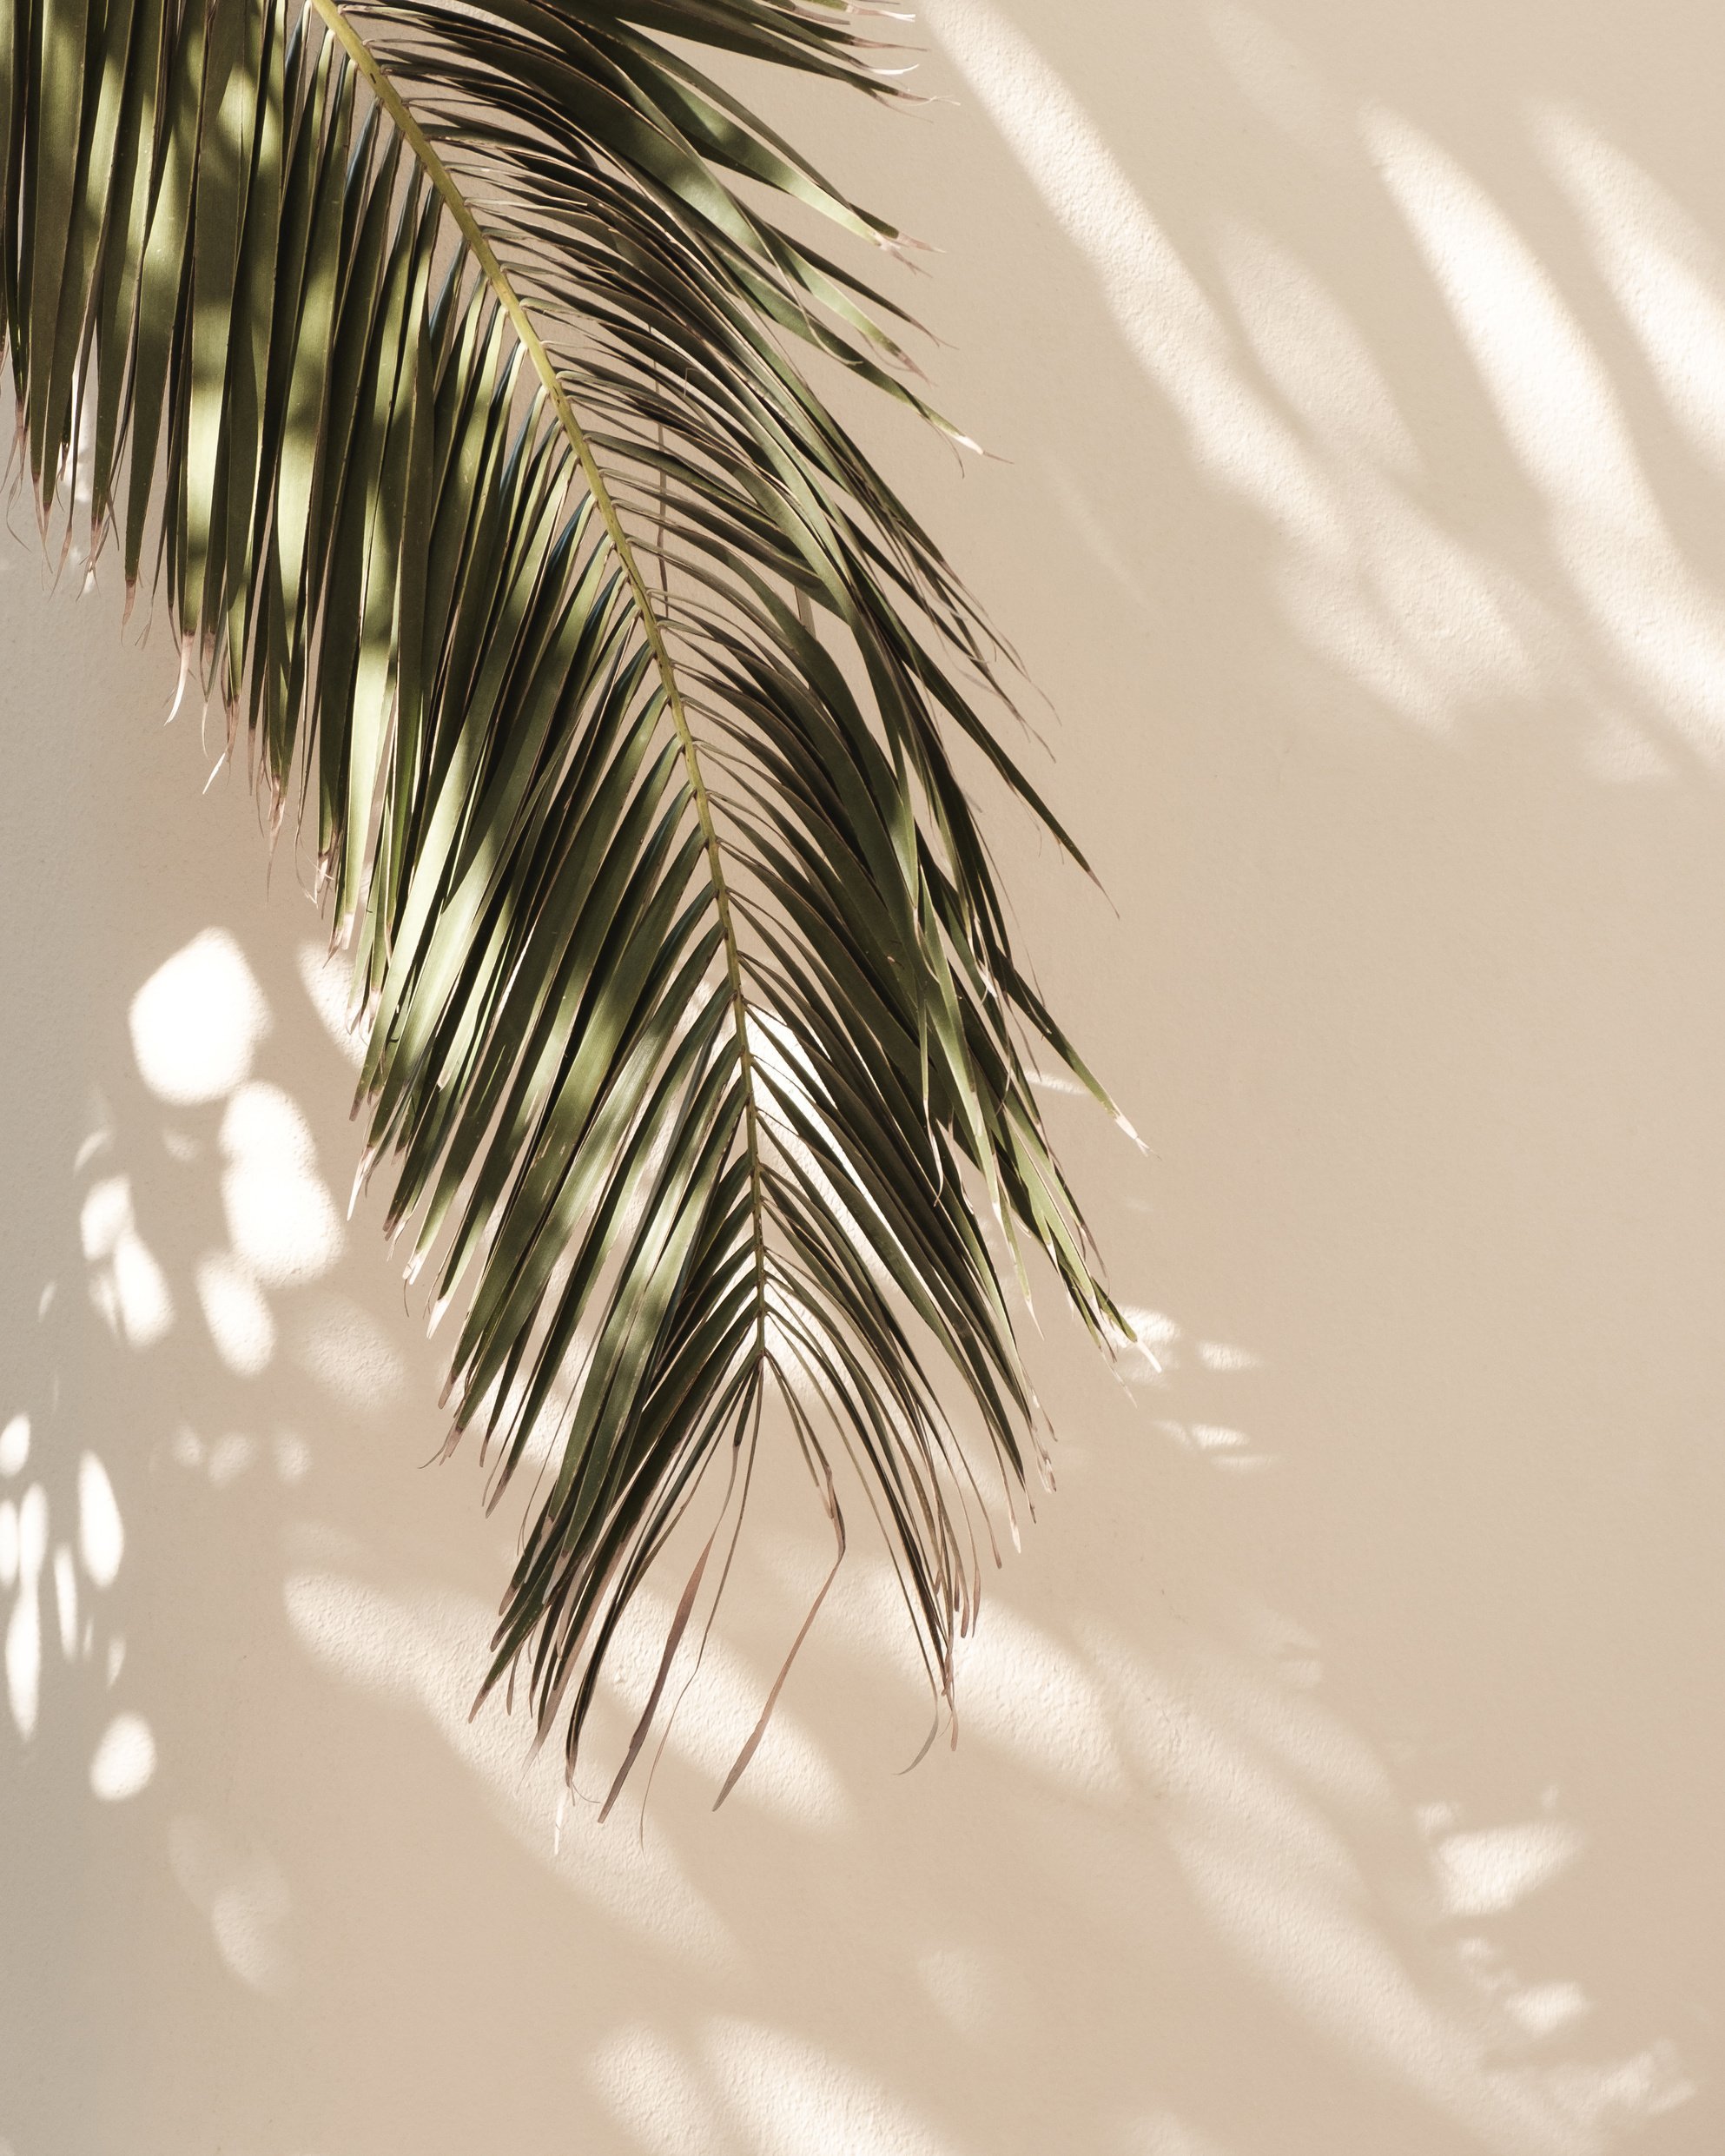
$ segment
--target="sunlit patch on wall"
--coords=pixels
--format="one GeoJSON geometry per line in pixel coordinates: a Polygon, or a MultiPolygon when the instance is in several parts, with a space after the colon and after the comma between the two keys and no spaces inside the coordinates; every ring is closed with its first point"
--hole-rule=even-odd
{"type": "Polygon", "coordinates": [[[70,1549],[63,1544],[55,1548],[52,1568],[60,1643],[63,1658],[71,1661],[77,1650],[78,1592],[76,1570],[70,1549]]]}
{"type": "MultiPolygon", "coordinates": [[[[1446,1915],[1454,1917],[1474,1917],[1504,1913],[1568,1869],[1583,1851],[1586,1838],[1574,1823],[1556,1816],[1469,1831],[1439,1833],[1432,1845],[1446,1915]]],[[[1448,1819],[1443,1808],[1433,1808],[1423,1816],[1433,1824],[1448,1819]]]]}
{"type": "Polygon", "coordinates": [[[202,1465],[206,1456],[206,1451],[202,1437],[188,1425],[182,1425],[176,1431],[169,1444],[169,1454],[177,1465],[195,1470],[202,1465]]]}
{"type": "Polygon", "coordinates": [[[1199,1360],[1206,1370],[1217,1372],[1243,1372],[1261,1367],[1261,1358],[1246,1348],[1223,1342],[1205,1341],[1198,1343],[1197,1352],[1199,1360]]]}
{"type": "Polygon", "coordinates": [[[301,979],[311,1004],[333,1043],[355,1070],[363,1064],[366,1046],[363,1028],[349,1026],[349,998],[350,962],[340,953],[330,954],[323,945],[309,941],[301,943],[296,956],[301,979]]]}
{"type": "MultiPolygon", "coordinates": [[[[926,1692],[928,1677],[909,1625],[900,1583],[889,1560],[863,1548],[849,1552],[821,1612],[823,1636],[876,1670],[891,1672],[909,1698],[926,1692]]],[[[762,1546],[782,1581],[803,1595],[807,1571],[807,1544],[763,1535],[762,1546]]]]}
{"type": "Polygon", "coordinates": [[[640,2146],[663,2156],[948,2156],[954,2145],[876,2080],[833,2053],[776,2028],[722,2016],[706,2023],[696,2057],[691,2057],[657,2030],[638,2025],[615,2031],[601,2046],[593,2061],[592,2076],[611,2112],[640,2146]]]}
{"type": "Polygon", "coordinates": [[[92,1302],[114,1333],[133,1349],[143,1349],[159,1343],[174,1323],[174,1306],[163,1271],[138,1232],[134,1215],[130,1181],[126,1176],[112,1176],[96,1182],[86,1194],[80,1211],[80,1231],[84,1256],[90,1265],[89,1288],[92,1302]]]}
{"type": "Polygon", "coordinates": [[[118,1802],[140,1794],[154,1778],[156,1764],[156,1749],[152,1731],[142,1716],[129,1711],[116,1716],[108,1725],[98,1743],[89,1769],[89,1785],[94,1795],[105,1802],[118,1802]]]}
{"type": "Polygon", "coordinates": [[[19,1474],[28,1461],[30,1446],[31,1427],[30,1417],[21,1412],[11,1416],[0,1432],[0,1475],[10,1478],[19,1474]]]}
{"type": "MultiPolygon", "coordinates": [[[[680,1701],[663,1735],[666,1754],[686,1762],[715,1788],[722,1784],[759,1716],[773,1674],[755,1668],[716,1634],[707,1640],[698,1674],[685,1692],[678,1689],[691,1663],[687,1650],[673,1672],[670,1695],[680,1701]]],[[[852,1809],[838,1775],[799,1716],[781,1698],[750,1767],[726,1802],[741,1809],[757,1808],[803,1829],[832,1831],[849,1819],[852,1809]]],[[[662,1647],[675,1614],[670,1602],[651,1588],[638,1592],[608,1654],[605,1692],[631,1723],[656,1677],[662,1647]]]]}
{"type": "Polygon", "coordinates": [[[285,1607],[291,1629],[308,1654],[346,1683],[420,1710],[448,1749],[473,1772],[496,1814],[522,1847],[566,1885],[679,1959],[715,1968],[731,1965],[730,1936],[714,1908],[692,1886],[649,1819],[639,1834],[618,1819],[599,1829],[592,1819],[596,1799],[565,1807],[560,1754],[554,1744],[533,1753],[529,1726],[519,1715],[509,1717],[495,1698],[476,1718],[469,1712],[495,1619],[491,1610],[473,1598],[446,1593],[398,1597],[324,1569],[294,1571],[284,1585],[285,1607]],[[572,1810],[574,1815],[559,1833],[559,1815],[572,1810]]]}
{"type": "Polygon", "coordinates": [[[320,1294],[297,1314],[292,1328],[292,1348],[298,1365],[322,1388],[351,1411],[367,1416],[381,1413],[405,1393],[406,1373],[403,1360],[383,1329],[372,1316],[353,1300],[327,1292],[320,1294]]]}
{"type": "Polygon", "coordinates": [[[1158,1421],[1156,1428],[1178,1445],[1200,1453],[1213,1468],[1233,1474],[1258,1474],[1275,1465],[1275,1456],[1254,1449],[1247,1433],[1233,1426],[1200,1422],[1182,1423],[1172,1420],[1158,1421]]]}
{"type": "Polygon", "coordinates": [[[1231,300],[1256,362],[1312,445],[1325,447],[1358,475],[1373,469],[1410,482],[1424,478],[1424,460],[1385,374],[1349,313],[1302,260],[1267,233],[1236,223],[1224,229],[1219,249],[1231,300]]]}
{"type": "Polygon", "coordinates": [[[1580,2021],[1592,2011],[1591,2004],[1579,1983],[1560,1980],[1521,1986],[1513,1986],[1504,1994],[1504,2006],[1518,2025],[1535,2039],[1544,2039],[1580,2021]]]}
{"type": "Polygon", "coordinates": [[[129,1011],[133,1051],[142,1077],[158,1098],[181,1106],[213,1101],[233,1091],[249,1074],[254,1056],[271,1022],[266,999],[236,940],[225,929],[209,927],[162,963],[137,992],[129,1011]]]}
{"type": "Polygon", "coordinates": [[[317,1173],[313,1134],[302,1112],[281,1088],[252,1081],[236,1090],[223,1116],[220,1141],[226,1164],[222,1178],[223,1201],[233,1250],[261,1282],[275,1287],[301,1285],[322,1276],[336,1260],[344,1240],[341,1227],[329,1193],[317,1173]]]}
{"type": "Polygon", "coordinates": [[[119,1571],[124,1551],[124,1530],[112,1483],[99,1457],[87,1451],[80,1460],[78,1479],[79,1516],[79,1551],[86,1571],[96,1586],[105,1589],[112,1586],[119,1571]]]}
{"type": "Polygon", "coordinates": [[[279,1480],[291,1486],[303,1481],[311,1470],[312,1461],[311,1448],[302,1438],[292,1432],[282,1432],[274,1437],[271,1446],[272,1458],[279,1480]]]}
{"type": "Polygon", "coordinates": [[[648,2027],[635,2025],[615,2031],[600,2046],[592,2064],[592,2077],[612,2116],[651,2156],[740,2156],[740,2145],[726,2127],[717,2098],[704,2075],[664,2035],[648,2027]]]}
{"type": "Polygon", "coordinates": [[[949,2156],[954,2145],[873,2078],[828,2051],[777,2028],[720,2016],[707,2023],[702,2052],[735,2121],[746,2136],[744,2146],[766,2156],[949,2156]]]}
{"type": "Polygon", "coordinates": [[[1529,116],[1534,142],[1583,222],[1596,265],[1638,343],[1671,413],[1692,447],[1720,471],[1725,472],[1725,257],[1696,219],[1632,160],[1579,115],[1559,107],[1535,105],[1529,116]]]}
{"type": "Polygon", "coordinates": [[[219,1359],[235,1374],[248,1378],[260,1376],[274,1357],[277,1333],[268,1304],[249,1267],[229,1252],[208,1253],[196,1262],[195,1279],[201,1310],[219,1359]]]}
{"type": "MultiPolygon", "coordinates": [[[[1423,505],[1424,463],[1386,378],[1348,314],[1307,265],[1266,233],[1235,223],[1220,235],[1219,255],[1231,300],[1253,363],[1275,392],[1254,422],[1267,438],[1277,429],[1285,438],[1280,461],[1307,471],[1306,498],[1326,511],[1298,527],[1278,515],[1275,498],[1258,486],[1259,505],[1289,539],[1276,569],[1276,584],[1287,618],[1312,648],[1414,722],[1441,731],[1457,704],[1537,695],[1542,681],[1533,649],[1552,644],[1551,624],[1501,563],[1447,530],[1423,505]]],[[[1267,474],[1276,465],[1266,454],[1258,463],[1267,474]]]]}
{"type": "MultiPolygon", "coordinates": [[[[184,1424],[175,1432],[168,1449],[174,1464],[190,1472],[202,1472],[215,1489],[224,1490],[235,1485],[265,1453],[261,1441],[248,1432],[230,1430],[209,1441],[184,1424]]],[[[297,1480],[309,1467],[310,1454],[303,1441],[290,1434],[277,1438],[269,1452],[282,1481],[297,1480]]]]}
{"type": "Polygon", "coordinates": [[[976,1632],[961,1643],[956,1659],[956,1678],[964,1734],[1005,1750],[1040,1778],[1095,1799],[1121,1801],[1127,1782],[1102,1696],[1081,1657],[995,1597],[976,1632]]]}
{"type": "Polygon", "coordinates": [[[81,1171],[112,1147],[115,1137],[111,1112],[99,1090],[92,1088],[89,1102],[89,1128],[75,1151],[73,1161],[74,1171],[81,1171]]]}
{"type": "Polygon", "coordinates": [[[1662,2040],[1624,2059],[1601,2062],[1528,2050],[1542,2020],[1545,2041],[1567,2027],[1578,1989],[1560,1977],[1523,1986],[1484,1940],[1446,1940],[1448,1924],[1466,1907],[1501,1911],[1563,1868],[1582,1846],[1578,1829],[1553,1816],[1522,1828],[1458,1836],[1452,1810],[1431,1807],[1419,1819],[1431,1857],[1422,1887],[1411,1874],[1392,1898],[1370,1885],[1361,1862],[1361,1832],[1381,1842],[1398,1807],[1394,1789],[1373,1750],[1312,1694],[1291,1688],[1272,1664],[1282,1628],[1263,1612],[1245,1655],[1186,1636],[1160,1665],[1118,1635],[1096,1628],[1089,1643],[1127,1757],[1157,1786],[1159,1818],[1191,1892],[1215,1929],[1328,2044],[1395,2076],[1411,2093],[1462,2126],[1478,2146],[1563,2156],[1605,2146],[1596,2135],[1681,2101],[1688,2090],[1673,2046],[1662,2040]],[[1434,1987],[1424,1973],[1434,1954],[1448,1956],[1452,1981],[1434,1987]],[[1394,1913],[1397,1903],[1427,1912],[1411,1937],[1394,1913]]]}
{"type": "MultiPolygon", "coordinates": [[[[1376,109],[1363,116],[1363,132],[1386,188],[1436,281],[1493,407],[1510,449],[1543,500],[1554,553],[1580,607],[1627,685],[1708,765],[1725,758],[1725,607],[1695,574],[1673,536],[1642,465],[1622,400],[1609,372],[1548,272],[1502,208],[1451,156],[1398,114],[1376,109]]],[[[1602,777],[1658,777],[1672,767],[1651,740],[1636,767],[1618,728],[1600,744],[1602,777]]]]}
{"type": "Polygon", "coordinates": [[[218,1489],[228,1487],[240,1478],[254,1462],[258,1451],[256,1440],[247,1432],[229,1432],[216,1440],[209,1450],[208,1470],[209,1480],[218,1489]]]}
{"type": "MultiPolygon", "coordinates": [[[[115,1585],[123,1558],[125,1538],[119,1506],[108,1471],[95,1452],[86,1451],[77,1462],[76,1531],[62,1518],[59,1538],[52,1537],[49,1494],[43,1483],[35,1482],[19,1499],[0,1498],[0,1590],[12,1595],[4,1626],[4,1671],[7,1703],[14,1729],[25,1743],[35,1737],[43,1715],[44,1637],[55,1637],[66,1663],[97,1661],[97,1613],[93,1597],[115,1585]]],[[[137,1717],[122,1716],[104,1736],[90,1775],[97,1795],[129,1796],[128,1776],[135,1773],[137,1717]]],[[[29,1459],[29,1422],[20,1415],[10,1426],[15,1472],[29,1459]]],[[[116,1637],[106,1645],[107,1680],[110,1687],[118,1675],[124,1645],[116,1637]]]]}
{"type": "MultiPolygon", "coordinates": [[[[1137,1335],[1137,1346],[1121,1350],[1119,1367],[1128,1384],[1150,1386],[1166,1393],[1184,1372],[1184,1389],[1206,1376],[1227,1379],[1261,1368],[1261,1359],[1250,1349],[1233,1342],[1191,1339],[1180,1323],[1165,1312],[1127,1305],[1124,1313],[1137,1335]]],[[[1155,1422],[1155,1430],[1179,1447],[1201,1455],[1213,1465],[1230,1474],[1255,1474],[1274,1465],[1274,1456],[1256,1447],[1245,1430],[1221,1421],[1164,1419],[1155,1422]]]]}
{"type": "MultiPolygon", "coordinates": [[[[38,1715],[42,1670],[41,1584],[48,1549],[49,1518],[47,1494],[42,1485],[36,1483],[25,1494],[16,1512],[16,1596],[6,1629],[4,1658],[8,1700],[12,1720],[20,1737],[28,1740],[34,1734],[38,1715]]],[[[3,1538],[12,1545],[11,1533],[3,1538]]]]}
{"type": "MultiPolygon", "coordinates": [[[[1319,656],[1407,719],[1434,732],[1448,731],[1458,705],[1538,689],[1529,637],[1545,627],[1540,612],[1502,563],[1484,558],[1436,522],[1418,497],[1418,455],[1385,380],[1343,309],[1305,266],[1262,235],[1238,228],[1224,235],[1220,254],[1239,332],[1163,229],[1082,104],[1021,31],[982,0],[943,0],[934,19],[939,36],[1051,213],[1089,264],[1123,341],[1181,419],[1194,465],[1215,485],[1249,503],[1277,539],[1273,585],[1291,626],[1319,656]]],[[[1290,76],[1286,41],[1236,8],[1214,17],[1223,44],[1262,87],[1269,76],[1290,76]]]]}
{"type": "Polygon", "coordinates": [[[208,1923],[215,1950],[227,1968],[248,1989],[276,1995],[290,1988],[295,1969],[288,1938],[293,1901],[287,1880],[273,1860],[261,1848],[241,1849],[208,1822],[192,1815],[175,1819],[169,1830],[169,1863],[177,1883],[208,1923]]]}
{"type": "Polygon", "coordinates": [[[1155,1384],[1178,1366],[1181,1326],[1167,1313],[1133,1305],[1122,1305],[1122,1310],[1136,1337],[1133,1343],[1120,1350],[1120,1372],[1129,1383],[1155,1384]]]}

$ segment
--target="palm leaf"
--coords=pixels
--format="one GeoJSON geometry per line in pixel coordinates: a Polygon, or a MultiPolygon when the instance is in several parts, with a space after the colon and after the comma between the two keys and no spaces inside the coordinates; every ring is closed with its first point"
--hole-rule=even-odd
{"type": "MultiPolygon", "coordinates": [[[[943,1403],[949,1371],[1010,1482],[1022,1479],[1033,1412],[1002,1268],[1038,1247],[1093,1331],[1118,1323],[1043,1128],[1025,1059],[1051,1055],[1096,1089],[1013,958],[993,871],[947,746],[955,731],[1065,842],[977,708],[998,686],[991,640],[935,547],[858,449],[792,354],[839,365],[915,407],[889,304],[762,206],[777,200],[879,248],[901,244],[702,71],[704,47],[891,94],[845,8],[807,0],[0,0],[0,330],[11,355],[22,460],[47,530],[119,546],[127,581],[162,593],[187,664],[244,736],[273,828],[303,818],[367,1033],[363,1174],[393,1167],[389,1223],[456,1322],[451,1439],[478,1425],[498,1498],[529,1459],[544,1469],[484,1683],[520,1677],[543,1734],[564,1716],[571,1771],[605,1657],[632,1594],[693,1507],[733,1534],[763,1425],[800,1447],[843,1540],[833,1462],[849,1457],[885,1528],[937,1694],[950,1698],[954,1642],[975,1606],[971,1473],[943,1403]]],[[[632,1761],[703,1584],[704,1552],[684,1595],[632,1761]]]]}

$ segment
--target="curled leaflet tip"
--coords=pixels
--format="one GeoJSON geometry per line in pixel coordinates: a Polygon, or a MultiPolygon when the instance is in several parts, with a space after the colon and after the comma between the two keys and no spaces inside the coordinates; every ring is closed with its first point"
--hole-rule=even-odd
{"type": "Polygon", "coordinates": [[[171,724],[178,715],[184,699],[188,683],[191,678],[194,666],[194,645],[188,638],[182,643],[180,672],[175,698],[163,725],[171,724]]]}
{"type": "Polygon", "coordinates": [[[347,1218],[351,1221],[354,1217],[358,1200],[375,1158],[373,1148],[367,1147],[362,1154],[355,1169],[347,1207],[347,1218]]]}

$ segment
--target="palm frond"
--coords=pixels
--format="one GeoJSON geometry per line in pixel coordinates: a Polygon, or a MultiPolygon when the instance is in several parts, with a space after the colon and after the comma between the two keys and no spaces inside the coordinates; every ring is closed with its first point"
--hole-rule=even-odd
{"type": "MultiPolygon", "coordinates": [[[[843,1540],[832,1462],[848,1453],[884,1524],[937,1692],[950,1696],[954,1640],[973,1610],[972,1482],[938,1373],[955,1373],[1008,1478],[1021,1480],[1033,1414],[1007,1283],[1020,1240],[1042,1249],[1093,1330],[1118,1325],[1028,1081],[1026,1055],[1048,1054],[1098,1090],[1014,961],[995,876],[947,744],[964,736],[1068,847],[977,706],[998,691],[993,642],[938,551],[817,394],[799,346],[927,412],[906,379],[896,308],[762,207],[778,198],[880,249],[901,245],[696,64],[703,47],[893,95],[847,8],[807,0],[0,0],[0,330],[11,357],[23,461],[44,522],[120,547],[127,584],[161,591],[191,667],[244,736],[273,826],[304,819],[366,1028],[364,1174],[393,1167],[389,1224],[456,1319],[453,1433],[482,1432],[496,1500],[527,1460],[548,1457],[484,1683],[520,1676],[544,1734],[564,1715],[571,1769],[623,1610],[691,1505],[741,1506],[764,1419],[802,1451],[843,1540]]],[[[683,1599],[643,1733],[702,1581],[704,1557],[683,1599]]]]}

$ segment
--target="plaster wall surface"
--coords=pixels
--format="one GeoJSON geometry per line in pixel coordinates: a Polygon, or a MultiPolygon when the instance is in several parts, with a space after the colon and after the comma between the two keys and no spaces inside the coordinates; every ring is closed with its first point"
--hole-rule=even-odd
{"type": "Polygon", "coordinates": [[[1142,1350],[1108,1373],[1047,1303],[1037,1369],[1057,1425],[1059,1491],[995,1577],[962,1673],[961,1742],[907,1772],[926,1714],[865,1538],[791,1677],[770,1743],[722,1812],[708,1807],[824,1565],[823,1526],[792,1480],[767,1491],[752,1564],[639,1815],[597,1827],[516,1718],[466,1713],[517,1520],[482,1515],[473,1458],[433,1468],[441,1366],[364,1203],[349,1222],[351,1061],[301,854],[268,855],[244,786],[175,692],[175,655],[72,569],[50,590],[19,505],[0,550],[0,2151],[41,2156],[1596,2156],[1724,2147],[1725,1414],[1725,17],[1706,6],[930,0],[922,83],[947,101],[896,117],[799,95],[778,109],[856,192],[943,250],[907,295],[946,342],[928,355],[942,406],[1000,456],[960,462],[880,413],[870,435],[1048,695],[1049,796],[1091,853],[1107,901],[996,809],[999,858],[1045,987],[1147,1143],[1142,1158],[1077,1101],[1050,1105],[1142,1350]]]}

